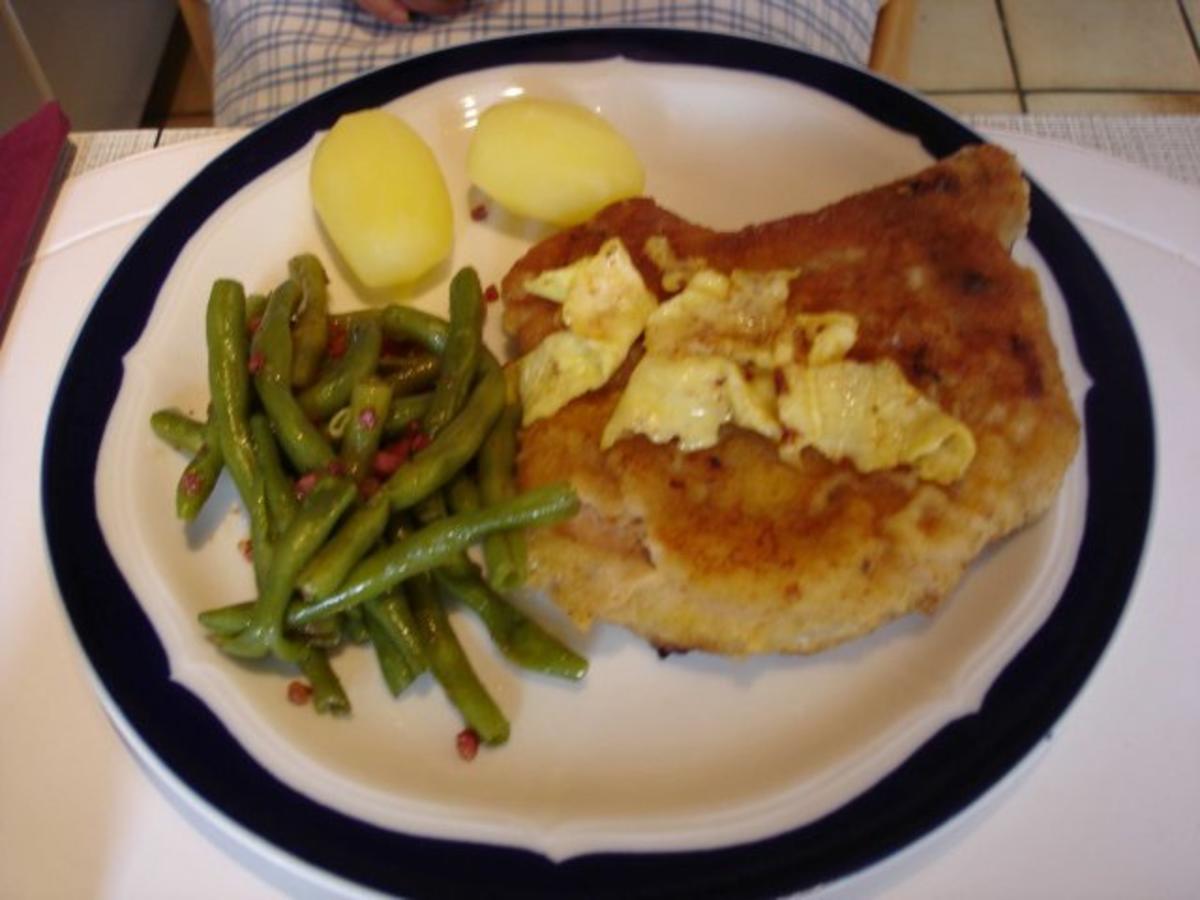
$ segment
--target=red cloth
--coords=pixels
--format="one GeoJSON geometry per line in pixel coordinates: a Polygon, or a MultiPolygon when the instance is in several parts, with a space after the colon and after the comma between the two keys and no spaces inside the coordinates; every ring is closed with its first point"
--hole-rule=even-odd
{"type": "Polygon", "coordinates": [[[7,321],[11,305],[15,300],[15,286],[19,269],[39,222],[43,205],[47,198],[61,151],[70,127],[69,122],[58,103],[50,102],[45,104],[33,115],[0,137],[0,331],[7,321]]]}

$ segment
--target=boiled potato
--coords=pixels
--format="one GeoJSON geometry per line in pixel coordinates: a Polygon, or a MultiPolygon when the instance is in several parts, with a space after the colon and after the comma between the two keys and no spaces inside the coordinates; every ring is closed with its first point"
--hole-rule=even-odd
{"type": "Polygon", "coordinates": [[[448,191],[436,157],[416,132],[395,116],[382,110],[370,110],[344,115],[319,142],[310,169],[310,190],[315,209],[333,244],[355,275],[368,287],[379,288],[414,281],[446,258],[452,245],[453,217],[448,191]]]}
{"type": "Polygon", "coordinates": [[[644,169],[628,142],[600,116],[580,106],[564,102],[522,98],[490,107],[480,117],[468,150],[468,174],[472,182],[513,213],[565,226],[582,222],[613,201],[641,194],[644,184],[644,169]]]}

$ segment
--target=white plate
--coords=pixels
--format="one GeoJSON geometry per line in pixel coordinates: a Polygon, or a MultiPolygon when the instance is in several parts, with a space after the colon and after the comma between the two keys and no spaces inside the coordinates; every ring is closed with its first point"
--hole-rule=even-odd
{"type": "MultiPolygon", "coordinates": [[[[387,697],[368,649],[345,653],[336,660],[357,709],[351,722],[329,721],[282,701],[288,672],[267,674],[234,664],[215,652],[194,620],[202,609],[254,596],[251,570],[237,555],[246,522],[231,514],[232,486],[226,478],[209,514],[186,530],[174,519],[171,500],[181,461],[144,427],[154,409],[177,405],[202,414],[207,398],[203,300],[216,277],[238,277],[250,291],[268,292],[284,276],[288,257],[312,249],[334,273],[330,290],[337,306],[350,309],[357,301],[315,219],[307,187],[312,143],[226,202],[196,233],[176,262],[141,340],[125,358],[126,375],[105,435],[97,478],[101,526],[123,572],[166,646],[173,677],[201,696],[259,761],[298,790],[350,815],[396,830],[536,848],[556,858],[598,850],[694,849],[751,840],[806,823],[839,806],[887,773],[949,720],[975,709],[992,680],[1045,618],[1073,568],[1086,496],[1083,465],[1074,466],[1052,515],[989,555],[932,621],[910,619],[850,646],[810,659],[726,660],[706,655],[662,661],[642,642],[612,627],[574,640],[594,662],[580,687],[519,675],[497,660],[475,633],[471,655],[516,725],[509,745],[465,767],[451,750],[457,715],[427,680],[398,704],[387,697]]],[[[758,76],[607,60],[574,67],[511,68],[445,80],[388,105],[426,139],[443,165],[459,223],[451,269],[474,263],[486,281],[497,281],[529,244],[496,215],[473,223],[464,156],[477,111],[512,94],[563,97],[597,110],[632,140],[649,173],[647,193],[693,220],[728,228],[805,209],[924,167],[931,160],[910,137],[897,134],[813,91],[758,76]],[[771,136],[751,166],[730,166],[747,134],[771,136]],[[721,191],[697,189],[724,160],[721,191]],[[700,147],[683,166],[673,163],[681,146],[700,147]],[[655,127],[672,110],[672,128],[655,127]]],[[[1086,388],[1060,298],[1047,281],[1047,298],[1075,397],[1086,388]]],[[[446,315],[445,270],[415,300],[446,315]]],[[[496,345],[499,315],[488,321],[496,345]]]]}
{"type": "MultiPolygon", "coordinates": [[[[306,188],[308,143],[195,221],[188,241],[171,265],[144,332],[125,358],[125,377],[107,423],[96,471],[96,506],[104,542],[166,651],[171,677],[201,698],[257,762],[297,793],[357,821],[395,832],[530,848],[557,859],[599,851],[697,850],[732,845],[791,831],[849,803],[894,771],[946,724],[977,709],[998,675],[1050,616],[1074,568],[1088,500],[1082,452],[1051,515],[986,556],[936,618],[900,622],[865,640],[814,658],[731,661],[700,655],[661,661],[645,645],[612,628],[573,638],[592,658],[592,671],[581,688],[516,674],[496,658],[468,618],[460,617],[473,658],[515,725],[510,744],[465,766],[450,752],[456,714],[428,684],[397,703],[387,698],[366,652],[344,654],[337,663],[357,708],[350,722],[323,720],[283,702],[287,673],[250,672],[217,655],[194,624],[199,610],[252,595],[252,578],[235,550],[244,528],[227,485],[197,529],[185,530],[173,519],[170,500],[180,460],[153,440],[145,424],[152,410],[171,404],[202,408],[204,400],[203,309],[209,285],[216,276],[240,277],[251,290],[272,287],[295,252],[315,249],[335,274],[331,290],[346,308],[355,302],[313,219],[306,188]]],[[[572,99],[597,109],[632,140],[651,174],[647,192],[687,217],[723,228],[808,208],[916,170],[930,160],[917,141],[814,89],[787,80],[703,67],[654,65],[617,59],[584,64],[489,68],[430,84],[389,104],[433,145],[452,189],[459,225],[452,264],[408,299],[429,308],[444,307],[445,276],[458,264],[475,264],[486,282],[497,280],[536,233],[513,228],[499,215],[474,224],[462,159],[477,110],[519,92],[572,99]]],[[[1080,401],[1089,382],[1074,348],[1066,306],[1038,253],[1023,243],[1017,256],[1039,270],[1072,394],[1080,401]]]]}

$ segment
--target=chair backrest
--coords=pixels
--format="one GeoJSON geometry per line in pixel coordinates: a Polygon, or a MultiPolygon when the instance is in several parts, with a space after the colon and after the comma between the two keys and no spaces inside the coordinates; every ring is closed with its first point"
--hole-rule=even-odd
{"type": "Polygon", "coordinates": [[[898,82],[906,82],[913,32],[915,25],[918,0],[884,0],[876,23],[868,66],[872,71],[898,82]]]}
{"type": "Polygon", "coordinates": [[[180,13],[201,66],[211,83],[214,69],[214,47],[207,0],[177,0],[180,13]]]}

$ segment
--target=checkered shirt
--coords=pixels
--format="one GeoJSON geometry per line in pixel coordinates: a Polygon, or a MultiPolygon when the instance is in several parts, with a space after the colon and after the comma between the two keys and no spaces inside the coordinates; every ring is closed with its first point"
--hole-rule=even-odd
{"type": "Polygon", "coordinates": [[[402,59],[449,46],[509,34],[559,28],[633,26],[695,29],[743,36],[808,50],[849,63],[866,64],[880,0],[573,0],[477,0],[456,16],[441,18],[416,17],[407,25],[389,25],[360,10],[352,0],[209,0],[215,47],[214,100],[216,125],[251,127],[303,100],[358,75],[402,59]]]}

